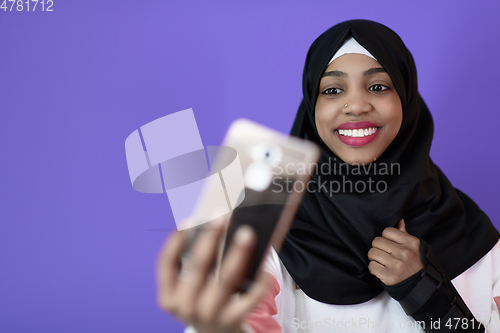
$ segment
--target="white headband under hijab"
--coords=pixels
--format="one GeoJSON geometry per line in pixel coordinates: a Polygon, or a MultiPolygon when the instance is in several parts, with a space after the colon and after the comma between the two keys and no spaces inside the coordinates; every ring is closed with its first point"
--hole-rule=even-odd
{"type": "Polygon", "coordinates": [[[341,56],[348,53],[356,53],[365,55],[372,58],[377,61],[378,61],[371,53],[362,46],[352,37],[346,41],[342,46],[335,54],[329,62],[328,65],[336,59],[341,56]]]}

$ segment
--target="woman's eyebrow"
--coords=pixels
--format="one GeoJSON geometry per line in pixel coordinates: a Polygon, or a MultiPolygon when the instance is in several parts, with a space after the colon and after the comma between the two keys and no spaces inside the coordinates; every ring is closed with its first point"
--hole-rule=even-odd
{"type": "Polygon", "coordinates": [[[381,67],[376,67],[378,68],[371,68],[363,72],[363,76],[366,76],[377,73],[386,73],[386,71],[385,69],[381,67]]]}
{"type": "Polygon", "coordinates": [[[347,77],[347,74],[344,72],[338,70],[334,70],[334,71],[325,72],[323,75],[323,77],[330,76],[343,77],[347,77]]]}
{"type": "MultiPolygon", "coordinates": [[[[380,67],[375,67],[377,68],[371,68],[363,72],[363,76],[366,76],[371,75],[377,73],[382,73],[380,72],[386,73],[386,71],[384,68],[380,67]]],[[[337,70],[332,70],[334,71],[325,72],[323,75],[323,77],[330,76],[343,77],[347,77],[347,73],[337,70]]]]}

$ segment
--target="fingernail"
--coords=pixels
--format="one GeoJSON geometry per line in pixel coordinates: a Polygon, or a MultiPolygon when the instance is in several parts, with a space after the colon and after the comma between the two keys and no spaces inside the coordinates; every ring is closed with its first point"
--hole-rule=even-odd
{"type": "Polygon", "coordinates": [[[244,225],[240,227],[239,227],[237,231],[235,236],[235,240],[238,245],[247,245],[250,241],[252,237],[253,230],[248,226],[244,225]]]}

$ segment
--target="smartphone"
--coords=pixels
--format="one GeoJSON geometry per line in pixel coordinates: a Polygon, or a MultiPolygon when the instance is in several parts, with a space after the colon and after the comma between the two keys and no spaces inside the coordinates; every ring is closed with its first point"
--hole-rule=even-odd
{"type": "Polygon", "coordinates": [[[189,240],[183,252],[182,259],[185,264],[191,259],[190,251],[199,234],[203,231],[209,231],[213,220],[224,217],[228,222],[225,227],[225,234],[221,244],[215,270],[215,275],[228,250],[237,229],[244,224],[250,226],[257,235],[257,240],[243,281],[238,291],[245,292],[250,288],[271,245],[278,253],[288,231],[304,193],[307,189],[307,183],[315,169],[320,153],[319,147],[311,142],[284,134],[246,119],[238,119],[231,125],[220,148],[208,153],[211,166],[211,179],[206,180],[192,216],[189,240]],[[222,198],[222,191],[226,200],[216,200],[217,197],[222,198]]]}

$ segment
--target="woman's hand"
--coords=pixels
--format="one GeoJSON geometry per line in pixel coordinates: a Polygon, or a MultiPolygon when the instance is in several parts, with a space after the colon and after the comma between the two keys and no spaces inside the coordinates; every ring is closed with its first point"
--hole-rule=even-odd
{"type": "Polygon", "coordinates": [[[192,326],[200,333],[224,333],[241,332],[241,324],[246,314],[254,308],[265,294],[269,287],[271,281],[267,275],[262,272],[252,287],[247,293],[240,295],[233,295],[241,282],[249,261],[256,240],[253,232],[250,227],[240,227],[222,264],[219,281],[209,275],[216,259],[218,248],[223,232],[225,220],[219,219],[217,223],[200,235],[193,248],[193,258],[189,267],[185,267],[187,274],[187,279],[178,279],[180,258],[186,239],[187,231],[175,232],[165,244],[161,252],[158,262],[158,301],[161,308],[168,311],[187,324],[192,326]]]}
{"type": "Polygon", "coordinates": [[[407,233],[403,218],[398,224],[398,228],[389,227],[384,229],[381,237],[377,237],[373,240],[371,249],[369,250],[368,255],[370,262],[368,266],[370,272],[381,280],[386,285],[394,285],[404,280],[418,272],[424,268],[420,253],[420,239],[407,233]]]}

